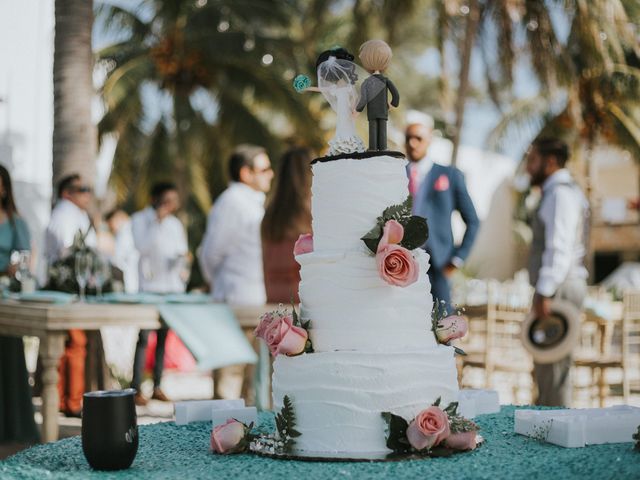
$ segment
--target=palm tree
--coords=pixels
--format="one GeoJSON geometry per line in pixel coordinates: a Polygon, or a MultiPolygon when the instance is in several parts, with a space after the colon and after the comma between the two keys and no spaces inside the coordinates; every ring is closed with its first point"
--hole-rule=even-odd
{"type": "Polygon", "coordinates": [[[91,120],[91,107],[94,95],[92,76],[94,62],[91,47],[91,38],[93,18],[92,0],[55,0],[55,33],[53,71],[54,87],[53,169],[53,182],[54,186],[63,177],[72,173],[78,173],[90,181],[95,178],[96,132],[91,120]]]}
{"type": "MultiPolygon", "coordinates": [[[[100,123],[101,134],[115,133],[118,138],[112,182],[125,200],[138,205],[146,200],[147,184],[161,178],[175,178],[183,198],[201,210],[206,210],[210,204],[209,182],[219,191],[224,180],[219,161],[235,144],[249,141],[271,148],[276,148],[274,130],[282,125],[294,132],[314,132],[315,120],[289,85],[293,72],[289,61],[289,46],[277,32],[282,31],[287,18],[282,2],[271,0],[252,2],[245,0],[226,0],[219,2],[172,0],[154,0],[143,3],[142,7],[132,11],[113,5],[102,5],[98,13],[109,28],[115,28],[127,35],[124,40],[100,51],[99,57],[107,72],[102,92],[107,112],[100,123]],[[274,111],[286,112],[291,122],[287,125],[283,118],[268,113],[274,111]]],[[[318,147],[318,140],[312,133],[311,144],[318,147]]]]}
{"type": "MultiPolygon", "coordinates": [[[[358,0],[349,6],[338,0],[278,1],[223,0],[214,2],[205,0],[146,0],[139,8],[129,9],[103,3],[98,10],[98,19],[106,30],[117,33],[121,40],[97,53],[107,76],[101,92],[107,111],[99,125],[101,136],[115,134],[118,139],[111,182],[122,201],[133,207],[145,202],[148,183],[165,176],[177,180],[184,199],[196,210],[206,211],[213,195],[221,191],[226,183],[221,161],[235,144],[247,141],[264,145],[276,152],[282,148],[282,139],[288,137],[302,138],[318,149],[324,146],[326,133],[318,128],[319,120],[328,107],[319,96],[296,94],[289,83],[296,72],[313,76],[318,52],[339,42],[353,50],[359,46],[360,35],[393,38],[400,44],[407,38],[408,18],[427,9],[416,0],[404,2],[402,8],[394,8],[397,2],[388,1],[358,0]],[[383,21],[374,14],[379,5],[388,14],[383,21]]],[[[411,32],[412,38],[425,34],[415,28],[411,32]]]]}
{"type": "MultiPolygon", "coordinates": [[[[569,24],[569,32],[565,45],[558,42],[551,28],[546,35],[550,42],[534,43],[531,47],[537,53],[533,55],[535,69],[547,94],[528,99],[517,100],[495,129],[490,139],[491,145],[499,145],[508,132],[512,132],[520,127],[532,125],[542,133],[565,134],[578,148],[589,149],[597,142],[605,142],[622,147],[640,159],[640,49],[636,36],[636,29],[640,22],[640,2],[625,2],[621,0],[611,0],[607,2],[571,2],[570,7],[566,12],[566,19],[569,24]],[[552,93],[557,88],[562,94],[557,96],[552,93]],[[555,46],[551,49],[542,48],[551,43],[555,46]]],[[[528,24],[543,25],[534,17],[528,16],[528,24]]]]}

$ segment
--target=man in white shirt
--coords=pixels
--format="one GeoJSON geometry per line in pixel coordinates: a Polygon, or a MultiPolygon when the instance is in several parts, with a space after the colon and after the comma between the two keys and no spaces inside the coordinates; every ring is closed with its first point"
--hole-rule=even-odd
{"type": "Polygon", "coordinates": [[[139,290],[138,268],[139,270],[139,254],[135,246],[133,237],[132,224],[130,217],[124,210],[117,209],[104,216],[110,231],[114,238],[113,252],[110,259],[111,263],[121,271],[123,275],[124,291],[127,293],[137,293],[139,290]]]}
{"type": "MultiPolygon", "coordinates": [[[[186,266],[188,262],[188,248],[186,232],[183,225],[174,214],[179,209],[180,203],[176,186],[171,183],[158,183],[151,188],[151,206],[132,215],[132,228],[134,244],[139,253],[139,291],[163,294],[170,293],[181,293],[185,291],[187,277],[186,266]]],[[[140,388],[149,331],[141,330],[136,348],[131,387],[137,390],[135,401],[137,405],[145,405],[148,401],[141,393],[140,388]]],[[[153,377],[154,385],[152,399],[169,401],[160,388],[164,359],[165,344],[168,328],[157,329],[157,339],[153,377]]]]}
{"type": "Polygon", "coordinates": [[[92,188],[84,182],[80,175],[74,174],[62,179],[58,187],[58,199],[52,212],[48,226],[45,233],[44,254],[49,265],[68,255],[76,234],[81,233],[85,238],[85,246],[96,247],[96,235],[87,211],[92,201],[92,188]]]}
{"type": "MultiPolygon", "coordinates": [[[[263,148],[249,145],[241,145],[232,153],[229,164],[230,185],[219,197],[209,213],[206,232],[200,248],[199,257],[201,267],[206,279],[211,283],[211,292],[214,300],[235,305],[262,305],[267,301],[264,284],[260,227],[264,213],[265,194],[270,189],[273,173],[269,158],[263,148]]],[[[219,398],[238,398],[242,387],[242,377],[243,367],[229,367],[214,372],[215,396],[219,398]]]]}
{"type": "MultiPolygon", "coordinates": [[[[86,246],[96,247],[96,235],[87,211],[92,201],[92,188],[77,174],[72,174],[62,179],[58,186],[58,200],[52,212],[49,224],[45,232],[44,249],[44,255],[48,265],[69,255],[72,246],[76,235],[82,234],[86,246]]],[[[69,337],[65,345],[65,350],[59,366],[59,373],[60,377],[58,387],[60,398],[60,410],[68,416],[79,417],[82,405],[82,398],[85,388],[85,366],[87,337],[83,330],[74,329],[67,332],[69,337]]]]}
{"type": "Polygon", "coordinates": [[[270,189],[273,173],[269,158],[263,148],[247,145],[238,147],[231,156],[229,164],[231,183],[216,201],[209,214],[206,231],[199,254],[200,263],[206,279],[211,283],[213,299],[217,301],[238,305],[262,305],[266,302],[262,265],[262,255],[260,227],[264,213],[265,194],[270,189]]]}
{"type": "MultiPolygon", "coordinates": [[[[527,156],[527,170],[531,178],[531,185],[541,187],[542,191],[541,201],[532,221],[533,237],[529,262],[530,283],[536,288],[532,308],[537,319],[550,316],[552,298],[566,299],[580,309],[586,294],[586,281],[588,274],[584,266],[584,258],[586,250],[588,203],[584,195],[572,178],[565,165],[569,157],[569,149],[565,142],[551,138],[542,138],[533,142],[527,156]]],[[[570,377],[571,357],[567,357],[553,364],[534,364],[534,371],[539,392],[537,404],[550,406],[570,406],[571,392],[571,381],[570,377]]]]}

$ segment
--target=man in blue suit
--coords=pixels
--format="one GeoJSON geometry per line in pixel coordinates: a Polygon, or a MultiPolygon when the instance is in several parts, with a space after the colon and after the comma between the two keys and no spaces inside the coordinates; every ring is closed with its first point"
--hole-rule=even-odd
{"type": "Polygon", "coordinates": [[[425,217],[429,227],[429,238],[423,247],[430,255],[430,265],[429,274],[434,302],[444,302],[448,312],[451,313],[450,290],[449,278],[456,269],[461,267],[469,254],[479,227],[479,221],[472,201],[468,193],[462,172],[453,166],[445,166],[436,164],[428,157],[427,152],[431,137],[431,127],[425,122],[408,124],[405,134],[406,153],[410,162],[407,168],[414,200],[413,205],[414,214],[425,217]],[[454,211],[459,212],[466,226],[466,230],[462,242],[459,246],[455,246],[451,224],[451,217],[454,211]],[[414,172],[421,171],[418,184],[414,172]]]}

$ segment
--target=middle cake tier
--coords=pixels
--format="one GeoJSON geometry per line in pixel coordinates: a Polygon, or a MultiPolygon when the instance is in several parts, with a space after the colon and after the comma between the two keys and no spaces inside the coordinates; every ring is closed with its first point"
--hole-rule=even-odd
{"type": "Polygon", "coordinates": [[[299,288],[301,303],[301,318],[311,321],[310,336],[315,352],[343,350],[396,351],[436,348],[436,342],[431,327],[432,298],[428,275],[429,255],[419,248],[412,252],[419,265],[419,280],[407,287],[391,286],[378,275],[375,258],[363,246],[360,251],[312,252],[295,257],[301,266],[301,280],[299,288]]]}

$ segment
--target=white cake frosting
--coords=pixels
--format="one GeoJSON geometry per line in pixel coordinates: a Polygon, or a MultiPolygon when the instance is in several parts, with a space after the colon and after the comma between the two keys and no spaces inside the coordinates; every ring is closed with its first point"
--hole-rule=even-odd
{"type": "Polygon", "coordinates": [[[306,354],[296,357],[278,356],[274,363],[273,392],[275,409],[281,409],[284,395],[289,395],[294,405],[298,429],[302,435],[296,439],[296,449],[314,452],[362,452],[381,453],[388,452],[385,443],[385,423],[381,415],[382,411],[389,411],[410,420],[440,396],[445,405],[457,398],[456,368],[452,349],[443,345],[422,351],[400,351],[395,353],[345,352],[330,352],[306,354]]]}
{"type": "Polygon", "coordinates": [[[408,181],[406,173],[406,160],[388,156],[380,156],[363,159],[345,159],[327,162],[320,162],[313,165],[312,205],[312,227],[314,238],[314,250],[320,252],[338,250],[361,250],[362,244],[360,238],[375,226],[377,218],[387,207],[405,202],[408,194],[408,181]]]}
{"type": "Polygon", "coordinates": [[[314,164],[312,194],[313,252],[295,257],[301,266],[300,298],[302,318],[311,322],[310,332],[314,353],[292,357],[278,356],[274,362],[273,385],[274,409],[281,409],[284,395],[289,395],[293,403],[301,436],[296,438],[296,448],[311,452],[386,452],[385,425],[381,413],[388,410],[409,420],[440,397],[445,404],[457,399],[457,373],[452,348],[438,345],[431,330],[432,299],[428,277],[429,257],[421,248],[411,252],[419,265],[418,281],[406,287],[389,285],[379,276],[375,257],[360,239],[374,226],[385,209],[404,202],[408,194],[405,160],[388,156],[373,156],[365,159],[342,159],[314,164]]]}

